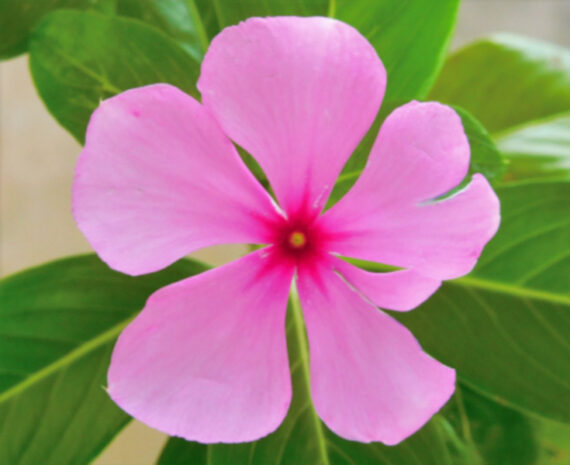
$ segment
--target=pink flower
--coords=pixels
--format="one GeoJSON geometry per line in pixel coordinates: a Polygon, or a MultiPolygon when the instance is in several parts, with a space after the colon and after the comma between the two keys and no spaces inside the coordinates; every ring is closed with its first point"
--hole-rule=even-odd
{"type": "Polygon", "coordinates": [[[202,104],[172,86],[159,84],[131,90],[103,102],[91,118],[83,151],[78,162],[72,203],[77,223],[101,258],[116,270],[133,275],[153,272],[200,248],[225,243],[255,243],[267,246],[234,262],[168,286],[152,295],[140,315],[123,331],[115,347],[108,375],[108,391],[113,400],[130,415],[168,434],[208,443],[253,441],[275,430],[286,416],[292,395],[284,323],[291,282],[296,281],[309,338],[312,399],[317,413],[331,430],[348,439],[396,444],[419,429],[452,396],[456,372],[425,354],[407,329],[375,306],[406,312],[429,297],[443,281],[469,273],[499,223],[499,201],[483,176],[475,174],[466,189],[442,201],[432,200],[459,184],[468,171],[470,150],[458,115],[442,104],[412,102],[394,111],[383,124],[365,169],[352,190],[331,209],[321,213],[339,172],[375,118],[385,92],[386,70],[371,45],[354,28],[333,19],[282,17],[250,20],[222,31],[213,41],[203,63],[198,87],[202,94],[202,104]],[[280,207],[274,202],[241,161],[230,139],[254,156],[267,175],[280,207]],[[404,269],[388,273],[369,273],[338,259],[338,255],[385,263],[404,269]]]}

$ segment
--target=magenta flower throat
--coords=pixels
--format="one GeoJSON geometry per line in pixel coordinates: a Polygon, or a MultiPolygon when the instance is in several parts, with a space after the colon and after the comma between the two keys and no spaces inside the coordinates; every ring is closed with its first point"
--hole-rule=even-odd
{"type": "Polygon", "coordinates": [[[282,17],[250,20],[222,31],[213,41],[204,59],[198,84],[202,103],[171,86],[160,84],[130,90],[103,102],[92,116],[74,180],[73,209],[78,225],[101,258],[112,268],[135,276],[156,271],[198,249],[218,244],[239,243],[263,244],[262,248],[232,263],[162,288],[151,296],[143,310],[118,338],[108,375],[108,391],[113,400],[130,415],[169,434],[207,443],[253,441],[274,431],[285,418],[292,397],[285,333],[285,314],[292,281],[297,288],[307,330],[310,349],[311,395],[316,412],[333,432],[351,440],[396,444],[418,430],[453,395],[456,373],[424,353],[409,330],[378,308],[407,312],[435,293],[442,281],[468,274],[499,225],[499,203],[485,178],[477,173],[463,190],[443,200],[434,200],[458,185],[468,172],[470,149],[459,116],[449,107],[433,102],[412,102],[397,109],[384,121],[363,172],[351,190],[334,207],[322,212],[340,171],[372,123],[380,107],[386,84],[386,71],[372,46],[354,28],[333,19],[282,17]],[[278,206],[244,165],[230,139],[255,157],[271,184],[278,206]],[[386,273],[368,273],[340,259],[340,255],[393,265],[402,270],[386,273]]]}

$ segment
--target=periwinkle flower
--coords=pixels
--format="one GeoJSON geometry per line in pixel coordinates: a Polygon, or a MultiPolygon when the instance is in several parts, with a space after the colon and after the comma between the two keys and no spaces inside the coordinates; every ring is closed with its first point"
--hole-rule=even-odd
{"type": "Polygon", "coordinates": [[[122,333],[114,350],[108,376],[108,391],[113,400],[130,415],[168,434],[208,443],[252,441],[274,431],[285,418],[292,395],[285,332],[285,314],[292,281],[296,283],[309,339],[312,401],[318,414],[332,431],[348,439],[396,444],[419,429],[453,395],[456,372],[424,353],[410,331],[377,307],[406,312],[423,302],[446,280],[468,274],[499,225],[499,203],[485,177],[475,174],[466,188],[442,200],[436,199],[463,181],[469,167],[470,148],[459,117],[451,108],[437,103],[409,103],[394,111],[383,123],[364,170],[352,189],[334,207],[322,212],[341,169],[374,120],[382,101],[386,83],[386,71],[372,46],[354,28],[333,19],[282,17],[249,20],[220,32],[205,56],[198,85],[203,103],[168,85],[160,84],[130,90],[104,101],[92,116],[74,181],[73,206],[77,223],[101,258],[116,270],[133,275],[153,272],[200,248],[227,243],[253,243],[265,246],[231,263],[160,289],[150,297],[144,309],[122,333]],[[230,139],[248,151],[264,170],[275,194],[278,206],[244,165],[230,139]],[[341,259],[342,255],[396,266],[403,269],[385,273],[366,272],[341,259]]]}

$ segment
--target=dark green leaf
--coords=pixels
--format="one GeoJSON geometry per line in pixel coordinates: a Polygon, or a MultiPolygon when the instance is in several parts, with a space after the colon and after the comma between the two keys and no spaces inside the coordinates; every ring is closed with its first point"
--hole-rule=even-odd
{"type": "Polygon", "coordinates": [[[523,37],[502,34],[475,42],[453,54],[447,61],[430,95],[430,99],[460,106],[471,113],[484,124],[487,129],[494,132],[532,120],[563,112],[570,111],[570,52],[562,47],[523,37]]]}
{"type": "Polygon", "coordinates": [[[457,460],[462,460],[474,465],[533,465],[537,459],[538,448],[531,421],[519,412],[499,404],[461,384],[456,387],[456,393],[440,415],[441,421],[448,422],[452,432],[461,432],[456,441],[452,444],[455,448],[454,454],[457,460]]]}
{"type": "Polygon", "coordinates": [[[174,39],[193,56],[196,60],[200,61],[208,47],[209,41],[205,27],[200,16],[194,0],[117,0],[117,14],[142,20],[158,28],[174,39]]]}
{"type": "Polygon", "coordinates": [[[388,83],[386,98],[389,100],[419,98],[425,97],[442,66],[454,27],[459,0],[439,0],[435,2],[410,0],[378,0],[374,1],[364,0],[336,0],[336,6],[332,11],[335,17],[357,28],[374,46],[387,69],[388,83]]]}
{"type": "Polygon", "coordinates": [[[315,414],[310,398],[308,348],[299,306],[294,298],[295,304],[290,306],[288,313],[287,332],[293,383],[293,400],[286,419],[276,432],[257,442],[242,444],[205,446],[174,438],[169,441],[159,461],[159,465],[200,465],[204,463],[211,465],[357,465],[452,465],[448,452],[444,434],[437,421],[432,421],[419,432],[398,446],[390,447],[377,443],[365,444],[343,440],[329,431],[315,414]]]}
{"type": "Polygon", "coordinates": [[[570,176],[570,112],[538,121],[500,133],[495,136],[499,148],[507,158],[508,171],[504,181],[510,181],[531,178],[558,178],[570,176]]]}
{"type": "Polygon", "coordinates": [[[37,27],[30,41],[30,66],[35,85],[46,106],[57,120],[80,141],[84,140],[85,129],[90,116],[101,100],[131,88],[159,82],[170,83],[197,97],[195,86],[199,71],[199,64],[174,41],[154,28],[130,19],[105,17],[97,14],[71,11],[57,11],[47,16],[37,27]]]}
{"type": "Polygon", "coordinates": [[[160,287],[203,271],[206,266],[185,259],[158,273],[134,278],[112,271],[93,255],[60,260],[0,280],[0,463],[8,465],[81,465],[89,463],[128,421],[129,417],[114,405],[104,390],[108,362],[115,339],[128,322],[143,306],[149,295],[160,287]]]}
{"type": "Polygon", "coordinates": [[[492,183],[498,182],[503,176],[505,169],[505,164],[502,156],[497,147],[486,130],[481,123],[466,111],[461,108],[454,106],[460,117],[471,148],[471,157],[469,171],[467,178],[471,178],[474,173],[481,173],[492,183]]]}
{"type": "Polygon", "coordinates": [[[502,223],[498,234],[488,245],[471,275],[444,284],[441,290],[415,311],[395,315],[413,331],[427,351],[443,362],[457,369],[460,378],[470,386],[501,403],[561,421],[570,421],[570,371],[567,364],[570,359],[570,288],[567,283],[570,272],[570,182],[559,181],[555,183],[541,182],[507,185],[496,189],[501,201],[502,223]]]}
{"type": "Polygon", "coordinates": [[[70,8],[85,9],[98,3],[105,0],[0,0],[0,59],[12,57],[25,52],[28,46],[28,38],[33,28],[43,16],[52,11],[63,8],[70,8]]]}
{"type": "Polygon", "coordinates": [[[194,0],[194,4],[196,7],[202,23],[206,32],[207,36],[210,41],[221,29],[221,28],[216,11],[213,0],[194,0]]]}

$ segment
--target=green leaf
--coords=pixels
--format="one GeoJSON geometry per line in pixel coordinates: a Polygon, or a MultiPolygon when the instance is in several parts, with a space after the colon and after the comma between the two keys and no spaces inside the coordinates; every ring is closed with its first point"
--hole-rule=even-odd
{"type": "Polygon", "coordinates": [[[414,332],[424,348],[439,360],[456,369],[461,379],[471,387],[503,404],[561,421],[570,421],[570,372],[567,367],[570,356],[570,290],[567,283],[570,272],[570,181],[508,184],[496,190],[501,202],[502,222],[498,234],[486,247],[475,269],[469,276],[445,283],[436,294],[415,311],[394,315],[414,332]]]}
{"type": "Polygon", "coordinates": [[[209,42],[220,30],[220,26],[216,12],[213,4],[213,0],[193,0],[196,9],[206,32],[209,42]]]}
{"type": "Polygon", "coordinates": [[[511,181],[532,178],[558,178],[570,176],[570,113],[566,113],[514,128],[496,135],[497,144],[507,159],[508,171],[504,181],[511,181]]]}
{"type": "Polygon", "coordinates": [[[82,465],[92,460],[129,420],[128,416],[115,406],[104,391],[107,367],[114,342],[119,333],[143,306],[148,296],[158,288],[203,271],[206,266],[185,259],[158,273],[134,278],[112,271],[94,255],[65,259],[22,272],[0,281],[0,463],[10,465],[82,465]]]}
{"type": "Polygon", "coordinates": [[[211,465],[297,465],[301,464],[320,465],[378,465],[382,464],[415,465],[451,465],[444,434],[437,421],[432,421],[420,431],[399,445],[390,447],[377,443],[365,444],[343,440],[329,431],[316,415],[310,399],[308,347],[301,314],[297,298],[293,297],[288,313],[287,322],[287,333],[293,384],[293,400],[285,421],[276,432],[261,440],[251,443],[227,445],[212,445],[208,446],[189,442],[176,438],[170,439],[159,461],[159,465],[186,465],[207,463],[211,465]]]}
{"type": "MultiPolygon", "coordinates": [[[[499,181],[502,177],[505,170],[505,166],[502,156],[485,128],[471,115],[466,111],[458,107],[454,107],[461,118],[464,129],[470,144],[471,156],[469,171],[464,181],[460,186],[464,185],[474,173],[481,173],[492,183],[499,181]]],[[[334,204],[350,189],[360,175],[365,165],[382,123],[392,111],[404,102],[398,101],[384,103],[378,116],[370,129],[345,166],[332,192],[327,206],[334,204]]]]}
{"type": "Polygon", "coordinates": [[[534,420],[533,425],[536,439],[539,444],[539,456],[535,465],[570,465],[570,425],[566,425],[554,422],[543,420],[534,420]]]}
{"type": "Polygon", "coordinates": [[[207,33],[194,0],[117,0],[117,13],[123,16],[136,18],[154,26],[173,38],[197,60],[201,60],[210,43],[207,33]]]}
{"type": "Polygon", "coordinates": [[[459,106],[470,112],[492,132],[558,113],[570,111],[570,53],[567,49],[551,44],[519,36],[501,34],[477,41],[459,50],[448,59],[430,95],[432,99],[459,106]]]}
{"type": "Polygon", "coordinates": [[[538,446],[531,421],[519,412],[499,404],[481,395],[464,385],[459,384],[456,389],[456,393],[440,415],[440,420],[447,423],[451,433],[459,430],[461,434],[451,446],[455,446],[454,458],[475,465],[534,465],[538,455],[538,446]]]}
{"type": "Polygon", "coordinates": [[[505,163],[501,154],[490,135],[482,124],[469,113],[460,107],[453,106],[461,118],[463,126],[469,142],[471,151],[471,158],[467,180],[475,173],[482,173],[492,184],[500,181],[505,171],[505,163]]]}
{"type": "Polygon", "coordinates": [[[79,141],[83,141],[89,117],[100,101],[127,89],[159,82],[169,83],[194,96],[198,95],[195,86],[199,71],[199,64],[173,40],[154,28],[131,19],[107,17],[90,13],[70,11],[57,11],[47,16],[36,28],[30,42],[30,64],[33,80],[48,109],[60,124],[64,127],[79,141]]]}
{"type": "Polygon", "coordinates": [[[86,9],[99,2],[96,0],[0,0],[0,59],[10,58],[25,52],[28,47],[28,38],[33,28],[43,16],[52,11],[63,8],[69,8],[86,9]]]}
{"type": "Polygon", "coordinates": [[[388,76],[386,100],[420,98],[426,96],[442,66],[451,39],[459,4],[459,0],[440,0],[436,2],[409,0],[377,0],[372,2],[368,0],[336,0],[336,8],[332,9],[335,17],[357,28],[375,47],[387,70],[388,76]]]}

